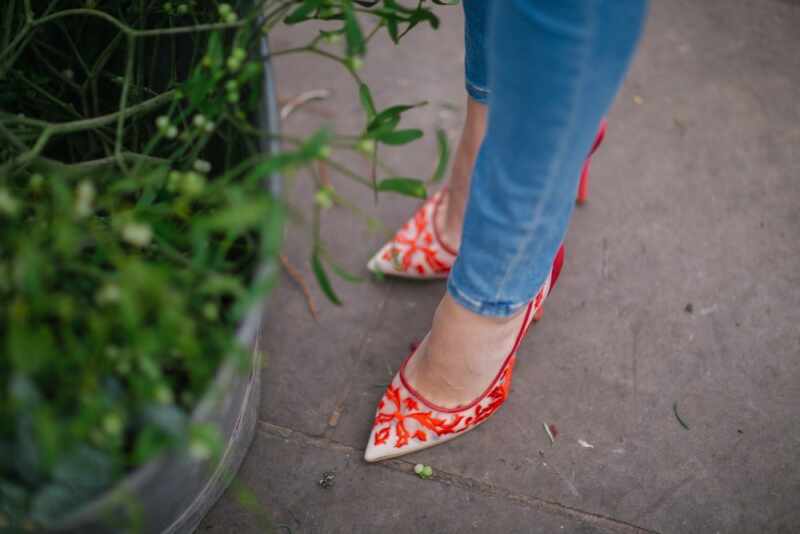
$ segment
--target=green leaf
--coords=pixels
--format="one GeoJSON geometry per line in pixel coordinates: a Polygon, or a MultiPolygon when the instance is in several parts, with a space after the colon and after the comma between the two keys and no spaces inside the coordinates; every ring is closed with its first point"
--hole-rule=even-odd
{"type": "Polygon", "coordinates": [[[222,66],[224,59],[224,50],[221,37],[220,32],[214,32],[209,35],[207,55],[211,61],[211,65],[215,67],[222,66]]]}
{"type": "Polygon", "coordinates": [[[387,132],[383,132],[376,136],[376,139],[385,144],[392,145],[403,145],[423,137],[423,132],[418,129],[408,129],[404,130],[399,130],[387,132]]]}
{"type": "Polygon", "coordinates": [[[268,198],[259,199],[256,198],[242,202],[238,202],[234,205],[219,209],[207,216],[195,220],[196,227],[208,230],[214,230],[238,233],[245,230],[250,227],[259,226],[260,224],[270,211],[272,204],[268,198]]]}
{"type": "Polygon", "coordinates": [[[397,21],[393,18],[387,18],[386,21],[386,25],[387,31],[390,37],[394,44],[399,44],[399,35],[397,21]]]}
{"type": "Polygon", "coordinates": [[[376,115],[376,111],[369,87],[366,84],[362,83],[359,86],[359,94],[362,105],[367,115],[368,121],[372,121],[376,115]]]}
{"type": "Polygon", "coordinates": [[[309,19],[311,14],[323,4],[323,0],[304,0],[303,4],[301,5],[292,12],[284,19],[284,23],[290,25],[298,23],[309,19]]]}
{"type": "Polygon", "coordinates": [[[427,9],[421,7],[413,12],[409,20],[410,24],[412,28],[421,22],[427,21],[433,29],[438,29],[440,21],[436,15],[431,11],[427,9]]]}
{"type": "Polygon", "coordinates": [[[446,133],[443,129],[438,129],[436,135],[437,135],[438,157],[438,164],[430,181],[434,183],[439,181],[443,178],[448,166],[450,154],[448,141],[446,133]]]}
{"type": "Polygon", "coordinates": [[[311,260],[311,265],[321,289],[331,302],[337,305],[341,305],[341,301],[336,294],[333,289],[329,279],[325,271],[323,264],[320,259],[318,250],[315,250],[312,255],[311,260]]]}
{"type": "Polygon", "coordinates": [[[331,268],[335,274],[344,280],[351,283],[360,283],[366,280],[362,277],[351,273],[335,263],[325,251],[323,254],[323,256],[326,262],[331,268]]]}
{"type": "Polygon", "coordinates": [[[413,197],[424,199],[427,197],[427,193],[424,182],[418,179],[412,178],[395,177],[382,180],[377,184],[377,190],[394,192],[413,197]]]}
{"type": "Polygon", "coordinates": [[[343,4],[345,19],[345,24],[344,28],[347,46],[347,55],[351,57],[364,55],[366,48],[364,37],[352,6],[352,3],[348,1],[343,4]]]}
{"type": "Polygon", "coordinates": [[[427,105],[427,101],[409,105],[401,105],[393,106],[382,111],[375,116],[367,127],[367,132],[372,132],[383,128],[388,124],[394,122],[395,126],[399,121],[401,115],[408,110],[427,105]]]}

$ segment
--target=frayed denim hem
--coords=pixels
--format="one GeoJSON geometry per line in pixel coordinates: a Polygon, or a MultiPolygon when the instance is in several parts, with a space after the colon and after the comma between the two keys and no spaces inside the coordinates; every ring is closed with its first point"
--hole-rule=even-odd
{"type": "Polygon", "coordinates": [[[468,81],[465,83],[466,90],[470,97],[476,101],[482,104],[487,104],[489,96],[489,89],[483,88],[468,81]]]}
{"type": "Polygon", "coordinates": [[[529,300],[519,303],[515,303],[506,301],[500,302],[484,302],[471,297],[457,288],[453,282],[453,277],[448,277],[447,289],[449,294],[455,301],[466,309],[479,315],[497,317],[509,317],[514,315],[521,311],[530,301],[529,300]]]}

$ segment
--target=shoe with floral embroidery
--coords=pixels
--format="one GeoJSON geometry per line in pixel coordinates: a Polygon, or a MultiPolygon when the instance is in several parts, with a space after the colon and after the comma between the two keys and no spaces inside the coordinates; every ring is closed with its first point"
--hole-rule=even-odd
{"type": "Polygon", "coordinates": [[[415,352],[408,356],[392,380],[379,403],[364,457],[367,462],[374,462],[404,455],[444,443],[480,425],[498,409],[508,397],[517,350],[527,330],[536,317],[545,299],[555,285],[563,264],[564,250],[563,244],[555,258],[550,275],[526,309],[523,322],[512,348],[494,379],[482,394],[468,404],[452,408],[442,407],[427,400],[409,384],[404,375],[405,368],[415,352]]]}
{"type": "MultiPolygon", "coordinates": [[[[458,254],[457,250],[443,242],[435,225],[438,210],[448,191],[444,188],[422,204],[412,218],[395,234],[394,238],[384,245],[369,261],[367,266],[370,271],[378,272],[388,275],[416,279],[446,279],[458,254]]],[[[603,119],[600,125],[593,144],[582,168],[576,200],[577,204],[584,204],[588,197],[588,186],[590,166],[592,157],[603,141],[607,130],[607,120],[603,119]]]]}
{"type": "Polygon", "coordinates": [[[389,275],[417,279],[442,279],[447,277],[458,253],[442,241],[435,226],[436,215],[447,191],[443,189],[424,202],[411,219],[395,234],[394,238],[384,245],[368,262],[367,267],[372,271],[376,271],[389,275]]]}

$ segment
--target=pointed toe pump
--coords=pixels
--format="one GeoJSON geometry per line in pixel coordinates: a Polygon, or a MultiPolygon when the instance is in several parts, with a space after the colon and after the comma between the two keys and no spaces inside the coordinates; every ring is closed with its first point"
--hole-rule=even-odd
{"type": "Polygon", "coordinates": [[[402,364],[379,402],[364,457],[367,462],[375,462],[415,452],[444,443],[475,428],[484,422],[504,404],[509,395],[513,370],[519,345],[545,300],[555,285],[563,265],[564,249],[563,244],[558,251],[549,276],[533,300],[527,305],[523,321],[512,348],[492,381],[480,395],[469,403],[451,408],[440,406],[428,400],[409,383],[405,376],[405,367],[417,351],[412,352],[402,364]]]}

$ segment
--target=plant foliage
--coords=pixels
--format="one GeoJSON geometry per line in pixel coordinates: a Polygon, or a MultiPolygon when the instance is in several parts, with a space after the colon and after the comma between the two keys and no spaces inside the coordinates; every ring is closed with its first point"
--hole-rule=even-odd
{"type": "MultiPolygon", "coordinates": [[[[353,0],[241,1],[230,4],[209,0],[166,2],[147,0],[6,0],[0,8],[0,525],[35,527],[55,520],[101,494],[127,473],[171,447],[182,446],[200,461],[218,455],[221,444],[215,429],[192,423],[190,415],[225,360],[247,365],[249,354],[235,339],[236,328],[253,303],[264,296],[274,280],[257,268],[276,255],[280,246],[285,206],[264,187],[269,176],[324,161],[336,166],[333,150],[366,150],[374,158],[378,144],[401,145],[423,136],[420,130],[398,128],[402,114],[417,104],[376,109],[369,88],[358,73],[370,39],[382,28],[395,43],[417,24],[438,25],[438,19],[424,1],[410,7],[393,0],[384,0],[369,8],[353,0]],[[365,129],[354,136],[336,136],[324,129],[305,139],[284,139],[287,149],[272,155],[261,150],[271,133],[259,129],[256,119],[262,101],[263,63],[260,37],[278,23],[296,24],[311,20],[322,21],[329,26],[306,46],[272,54],[313,53],[340,63],[353,76],[365,113],[365,129]],[[365,18],[375,22],[372,32],[362,31],[365,18]]],[[[343,168],[341,172],[375,190],[425,197],[425,183],[411,178],[368,178],[343,168]]],[[[338,301],[324,264],[348,278],[328,257],[317,231],[311,258],[314,272],[327,296],[338,301]]],[[[329,186],[320,185],[314,218],[340,198],[329,186]]]]}

